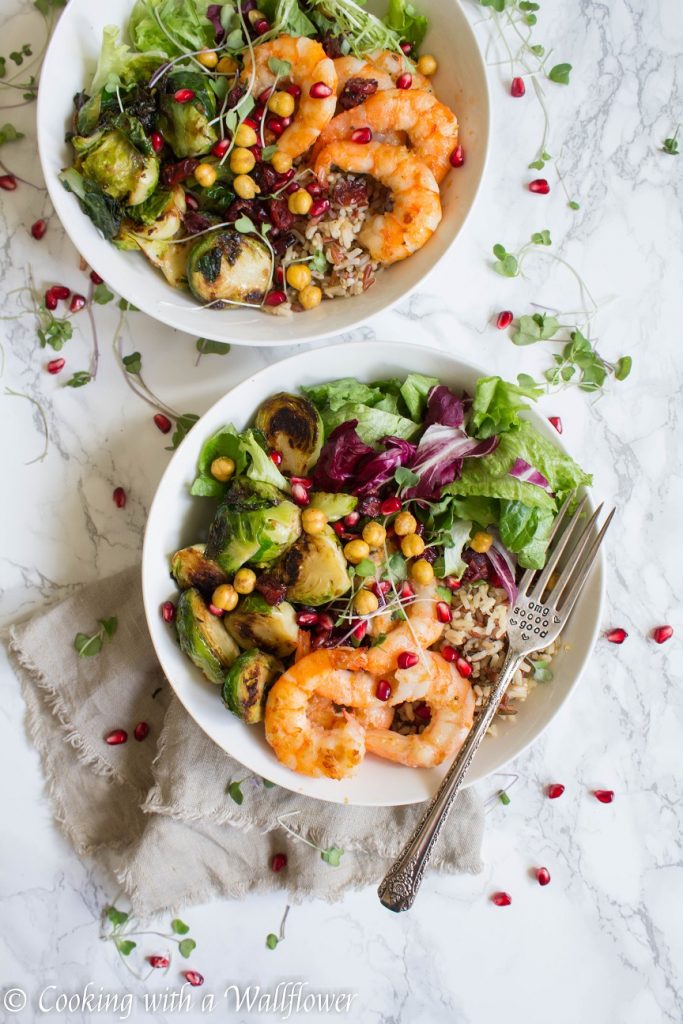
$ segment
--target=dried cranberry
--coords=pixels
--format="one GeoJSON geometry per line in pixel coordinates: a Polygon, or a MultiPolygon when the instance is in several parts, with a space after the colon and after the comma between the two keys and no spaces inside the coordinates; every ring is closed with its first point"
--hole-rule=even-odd
{"type": "Polygon", "coordinates": [[[174,187],[191,176],[198,165],[200,161],[197,159],[188,157],[178,162],[172,164],[168,164],[162,171],[162,183],[168,187],[174,187]]]}
{"type": "Polygon", "coordinates": [[[263,596],[269,605],[274,606],[279,604],[284,600],[286,593],[286,585],[280,580],[272,574],[264,573],[258,577],[254,588],[263,596]]]}
{"type": "Polygon", "coordinates": [[[268,205],[270,218],[275,228],[281,231],[287,231],[292,228],[295,218],[288,208],[287,203],[284,199],[270,199],[268,205]]]}
{"type": "Polygon", "coordinates": [[[344,56],[344,40],[343,36],[336,36],[326,32],[322,37],[321,42],[327,57],[334,60],[344,56]]]}
{"type": "Polygon", "coordinates": [[[284,256],[288,249],[298,241],[297,237],[290,231],[273,238],[271,233],[270,239],[272,247],[276,255],[280,258],[284,256]]]}
{"type": "Polygon", "coordinates": [[[462,583],[468,583],[480,580],[488,580],[490,576],[491,565],[489,560],[485,554],[479,553],[468,547],[463,553],[462,557],[467,564],[467,568],[462,578],[462,583]]]}
{"type": "Polygon", "coordinates": [[[185,214],[183,219],[184,225],[189,235],[198,234],[211,227],[212,222],[209,218],[202,214],[189,209],[185,214]]]}
{"type": "Polygon", "coordinates": [[[331,198],[334,203],[340,206],[346,206],[353,205],[360,206],[368,204],[368,194],[366,181],[360,178],[346,177],[340,177],[335,184],[332,191],[331,198]]]}
{"type": "Polygon", "coordinates": [[[279,176],[275,170],[271,165],[264,163],[258,163],[252,172],[252,176],[260,188],[262,193],[267,194],[275,191],[279,176]]]}
{"type": "Polygon", "coordinates": [[[229,205],[224,216],[226,221],[232,221],[236,220],[244,214],[252,219],[255,218],[257,205],[256,201],[242,198],[237,198],[229,205]]]}
{"type": "Polygon", "coordinates": [[[378,81],[370,78],[350,77],[347,81],[339,97],[339,106],[344,110],[351,109],[360,105],[370,96],[374,94],[378,88],[378,81]]]}
{"type": "Polygon", "coordinates": [[[382,502],[378,495],[369,495],[360,499],[357,509],[361,516],[376,517],[380,514],[380,510],[382,502]]]}

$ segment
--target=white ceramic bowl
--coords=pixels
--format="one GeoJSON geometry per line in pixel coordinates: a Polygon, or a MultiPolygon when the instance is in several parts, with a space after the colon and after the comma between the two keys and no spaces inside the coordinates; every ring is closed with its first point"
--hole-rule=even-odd
{"type": "Polygon", "coordinates": [[[72,161],[71,151],[63,139],[72,113],[72,97],[90,83],[104,28],[107,24],[125,25],[134,0],[109,0],[105,3],[94,3],[90,0],[70,0],[55,30],[44,62],[37,111],[39,151],[44,175],[55,210],[77,249],[92,267],[122,296],[152,317],[189,334],[242,345],[288,345],[348,331],[398,301],[421,283],[456,239],[473,204],[483,174],[489,136],[489,102],[485,68],[472,30],[457,0],[420,0],[420,9],[430,17],[430,29],[422,52],[433,52],[439,60],[439,70],[434,80],[437,95],[453,108],[461,122],[461,140],[467,156],[464,166],[450,173],[442,186],[443,220],[436,234],[419,253],[381,274],[375,285],[360,297],[324,303],[315,310],[286,318],[243,309],[223,310],[201,309],[189,294],[172,288],[140,253],[120,252],[102,237],[79,208],[76,198],[64,190],[57,174],[72,161]]]}
{"type": "MultiPolygon", "coordinates": [[[[180,547],[205,539],[214,506],[209,499],[191,498],[189,490],[202,442],[228,421],[241,429],[248,425],[261,401],[274,392],[353,375],[364,381],[404,375],[413,370],[432,375],[455,388],[463,387],[471,392],[482,371],[435,351],[416,346],[379,342],[370,346],[357,343],[324,348],[300,354],[256,373],[224,396],[200,419],[172,458],[162,478],[150,510],[143,549],[142,580],[145,609],[151,637],[163,669],[176,694],[204,731],[221,747],[251,771],[293,791],[329,801],[372,806],[408,804],[429,798],[436,789],[445,769],[411,769],[367,756],[355,778],[342,781],[309,778],[292,773],[275,758],[260,726],[248,727],[226,711],[215,686],[209,683],[178,648],[174,629],[163,622],[159,610],[163,602],[178,596],[169,574],[169,556],[180,547]]],[[[565,642],[553,665],[555,680],[535,688],[513,721],[500,723],[497,736],[486,738],[473,762],[467,783],[474,783],[500,768],[534,741],[557,713],[580,676],[597,635],[603,591],[603,565],[599,562],[563,638],[565,642]]],[[[528,416],[541,433],[563,446],[544,418],[532,411],[528,416]]]]}

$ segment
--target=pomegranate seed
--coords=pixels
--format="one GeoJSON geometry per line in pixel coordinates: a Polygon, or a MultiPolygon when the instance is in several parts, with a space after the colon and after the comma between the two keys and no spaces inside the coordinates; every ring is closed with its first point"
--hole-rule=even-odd
{"type": "Polygon", "coordinates": [[[334,621],[332,617],[329,613],[319,613],[319,624],[322,630],[327,631],[331,631],[334,627],[334,621]]]}
{"type": "Polygon", "coordinates": [[[403,53],[407,55],[411,53],[412,49],[412,45],[409,41],[405,41],[400,43],[400,47],[403,53]]]}
{"type": "Polygon", "coordinates": [[[311,489],[313,485],[312,479],[304,477],[292,476],[290,478],[290,482],[292,485],[299,484],[307,490],[311,489]]]}
{"type": "Polygon", "coordinates": [[[230,145],[230,141],[227,139],[221,139],[213,146],[212,151],[213,155],[220,159],[224,156],[228,149],[230,145]]]}
{"type": "Polygon", "coordinates": [[[302,506],[308,505],[310,500],[306,488],[302,485],[297,483],[291,486],[291,495],[293,500],[297,505],[302,506]]]}
{"type": "Polygon", "coordinates": [[[333,528],[336,534],[340,537],[344,536],[345,530],[344,525],[342,521],[338,521],[333,524],[333,528]]]}
{"type": "Polygon", "coordinates": [[[359,641],[363,640],[367,632],[367,621],[361,621],[353,630],[352,636],[359,641]]]}
{"type": "Polygon", "coordinates": [[[519,98],[524,96],[526,91],[523,78],[519,77],[513,77],[511,84],[511,96],[515,98],[519,98]]]}
{"type": "Polygon", "coordinates": [[[279,265],[275,268],[274,275],[275,284],[284,285],[285,277],[283,266],[279,265]]]}
{"type": "Polygon", "coordinates": [[[141,742],[148,736],[150,731],[150,727],[147,722],[141,721],[135,726],[134,733],[134,737],[137,741],[141,742]]]}
{"type": "Polygon", "coordinates": [[[113,500],[117,508],[121,509],[125,507],[127,498],[124,488],[119,486],[114,489],[113,494],[113,500]]]}
{"type": "Polygon", "coordinates": [[[254,24],[253,28],[256,35],[259,36],[263,35],[269,31],[270,25],[266,19],[260,19],[254,24]]]}
{"type": "Polygon", "coordinates": [[[279,451],[274,450],[270,452],[269,456],[274,465],[279,466],[281,465],[283,457],[279,451]]]}
{"type": "Polygon", "coordinates": [[[451,164],[454,168],[459,168],[465,163],[465,157],[463,147],[459,144],[452,152],[449,159],[451,164]]]}
{"type": "Polygon", "coordinates": [[[378,596],[384,596],[390,591],[391,587],[391,583],[389,581],[381,580],[373,582],[372,588],[373,592],[378,596]]]}
{"type": "Polygon", "coordinates": [[[64,300],[68,299],[71,294],[70,288],[60,285],[53,285],[50,290],[55,296],[59,300],[64,300]]]}
{"type": "Polygon", "coordinates": [[[284,869],[287,865],[287,856],[283,853],[277,853],[272,857],[271,864],[271,870],[276,873],[277,873],[284,869]]]}
{"type": "Polygon", "coordinates": [[[252,129],[257,130],[259,126],[258,121],[255,120],[249,117],[245,118],[243,123],[252,129]]]}
{"type": "Polygon", "coordinates": [[[300,97],[301,93],[301,88],[297,84],[293,83],[293,84],[287,86],[285,90],[288,94],[292,95],[295,99],[300,97]]]}
{"type": "Polygon", "coordinates": [[[457,651],[450,645],[446,645],[440,650],[441,655],[447,662],[451,663],[455,662],[458,657],[457,651]]]}
{"type": "Polygon", "coordinates": [[[332,88],[323,82],[317,82],[312,85],[309,91],[309,95],[313,98],[328,98],[332,93],[332,88]]]}
{"type": "Polygon", "coordinates": [[[412,75],[406,72],[402,74],[397,78],[396,83],[396,88],[403,90],[409,90],[412,85],[412,75]]]}
{"type": "Polygon", "coordinates": [[[165,622],[170,623],[174,621],[176,613],[176,607],[174,603],[170,601],[164,602],[161,607],[161,611],[162,617],[165,622]]]}
{"type": "Polygon", "coordinates": [[[548,417],[548,419],[551,424],[559,434],[563,434],[563,426],[562,421],[560,417],[548,417]]]}
{"type": "Polygon", "coordinates": [[[266,121],[266,128],[272,132],[277,138],[284,132],[285,128],[283,121],[283,119],[277,116],[269,116],[266,121]]]}
{"type": "Polygon", "coordinates": [[[161,133],[157,131],[153,131],[150,137],[150,141],[153,149],[155,153],[159,153],[164,147],[165,141],[161,133]]]}
{"type": "Polygon", "coordinates": [[[449,605],[445,602],[438,602],[436,606],[436,613],[438,621],[442,623],[450,623],[452,620],[452,613],[449,605]]]}
{"type": "Polygon", "coordinates": [[[358,144],[368,144],[372,139],[373,135],[372,130],[368,127],[362,127],[353,131],[351,135],[351,141],[358,144]]]}
{"type": "Polygon", "coordinates": [[[458,673],[464,678],[469,678],[472,674],[472,665],[462,657],[457,657],[455,662],[458,673]]]}
{"type": "Polygon", "coordinates": [[[166,434],[170,432],[172,424],[169,418],[165,415],[161,413],[157,413],[153,418],[153,420],[158,429],[164,434],[166,434]]]}
{"type": "Polygon", "coordinates": [[[86,304],[86,298],[82,295],[77,293],[73,295],[70,304],[70,311],[72,314],[76,313],[84,308],[86,304]]]}
{"type": "Polygon", "coordinates": [[[411,651],[404,651],[399,654],[397,661],[398,661],[398,667],[403,670],[413,667],[419,663],[419,656],[415,653],[411,651]]]}
{"type": "Polygon", "coordinates": [[[7,175],[0,176],[0,189],[7,191],[14,191],[17,187],[17,183],[16,179],[13,175],[9,174],[7,175]]]}
{"type": "Polygon", "coordinates": [[[546,886],[550,882],[551,878],[550,874],[547,868],[542,867],[537,870],[536,875],[538,883],[542,886],[546,886]]]}
{"type": "Polygon", "coordinates": [[[299,612],[296,619],[297,623],[300,627],[306,627],[318,624],[319,620],[319,616],[317,612],[312,611],[308,612],[299,612]]]}
{"type": "Polygon", "coordinates": [[[343,520],[346,526],[351,527],[356,526],[360,519],[360,514],[354,511],[345,516],[343,520]]]}
{"type": "Polygon", "coordinates": [[[300,190],[301,187],[298,182],[294,181],[290,181],[288,185],[286,186],[285,191],[286,195],[291,195],[300,190]]]}
{"type": "Polygon", "coordinates": [[[256,162],[259,163],[262,161],[262,147],[257,144],[250,147],[250,151],[254,156],[256,162]]]}
{"type": "Polygon", "coordinates": [[[539,178],[541,179],[536,179],[530,182],[527,189],[532,193],[545,195],[550,192],[550,187],[548,181],[545,179],[539,178]]]}
{"type": "Polygon", "coordinates": [[[153,955],[148,957],[148,961],[151,967],[156,968],[167,968],[170,962],[167,957],[157,955],[153,955]]]}
{"type": "Polygon", "coordinates": [[[491,901],[497,906],[509,906],[512,901],[510,894],[506,892],[503,891],[494,893],[491,897],[491,901]]]}
{"type": "Polygon", "coordinates": [[[210,613],[216,617],[222,618],[225,613],[225,611],[214,604],[210,603],[208,607],[210,613]]]}
{"type": "Polygon", "coordinates": [[[557,799],[563,794],[565,790],[565,786],[561,784],[549,784],[546,789],[546,793],[549,799],[557,799]]]}
{"type": "Polygon", "coordinates": [[[30,232],[33,238],[37,240],[42,239],[46,232],[47,228],[47,221],[43,219],[38,219],[31,227],[30,232]]]}
{"type": "Polygon", "coordinates": [[[328,642],[331,635],[331,632],[327,630],[316,630],[313,634],[311,644],[312,649],[316,650],[325,646],[328,642]]]}
{"type": "Polygon", "coordinates": [[[611,643],[618,644],[622,644],[629,634],[622,628],[615,628],[605,634],[606,639],[611,643]]]}
{"type": "Polygon", "coordinates": [[[460,589],[462,585],[461,581],[454,577],[450,576],[445,578],[444,583],[448,589],[454,592],[460,589]]]}
{"type": "Polygon", "coordinates": [[[652,637],[657,644],[662,644],[670,639],[674,632],[673,628],[669,625],[664,625],[655,628],[652,633],[652,637]]]}
{"type": "Polygon", "coordinates": [[[615,796],[614,791],[610,790],[595,790],[593,794],[599,802],[606,804],[613,802],[615,796]]]}
{"type": "Polygon", "coordinates": [[[326,198],[319,198],[313,202],[309,211],[309,216],[312,218],[316,218],[324,214],[330,207],[330,201],[326,198]]]}
{"type": "Polygon", "coordinates": [[[407,600],[415,596],[414,591],[412,587],[408,582],[404,582],[399,593],[400,600],[407,600]]]}
{"type": "Polygon", "coordinates": [[[48,289],[45,293],[44,302],[46,309],[51,311],[56,309],[58,304],[58,300],[52,289],[48,289]]]}
{"type": "Polygon", "coordinates": [[[432,714],[430,706],[423,703],[415,706],[414,711],[415,716],[423,722],[427,722],[431,721],[432,714]]]}
{"type": "Polygon", "coordinates": [[[195,211],[199,209],[199,204],[196,198],[189,192],[185,194],[185,201],[187,206],[189,210],[195,211]]]}
{"type": "Polygon", "coordinates": [[[204,981],[204,977],[198,971],[189,970],[183,973],[187,981],[191,986],[196,987],[203,985],[204,981]]]}
{"type": "Polygon", "coordinates": [[[386,702],[389,698],[391,696],[392,690],[391,684],[385,679],[380,679],[377,685],[375,693],[376,697],[381,701],[386,702]]]}
{"type": "Polygon", "coordinates": [[[64,368],[65,364],[65,358],[59,358],[50,361],[47,365],[47,369],[50,374],[54,375],[59,373],[64,368]]]}
{"type": "Polygon", "coordinates": [[[96,271],[92,270],[90,273],[90,278],[93,283],[97,285],[103,283],[103,279],[96,271]]]}
{"type": "Polygon", "coordinates": [[[323,189],[319,182],[313,182],[306,186],[306,190],[314,197],[322,196],[323,189]]]}
{"type": "Polygon", "coordinates": [[[509,310],[504,310],[499,313],[496,322],[496,327],[501,330],[506,328],[513,322],[513,313],[509,310]]]}
{"type": "Polygon", "coordinates": [[[272,290],[265,296],[265,304],[269,306],[277,306],[286,301],[286,295],[284,291],[276,290],[272,290]]]}
{"type": "Polygon", "coordinates": [[[400,511],[402,504],[401,500],[396,496],[385,499],[380,506],[380,513],[383,515],[389,515],[400,511]]]}
{"type": "Polygon", "coordinates": [[[192,89],[184,88],[176,91],[173,97],[175,101],[180,104],[185,104],[191,101],[195,97],[195,93],[192,89]]]}
{"type": "Polygon", "coordinates": [[[126,731],[122,729],[117,729],[108,734],[105,738],[106,743],[109,745],[119,745],[125,743],[127,740],[128,736],[126,731]]]}

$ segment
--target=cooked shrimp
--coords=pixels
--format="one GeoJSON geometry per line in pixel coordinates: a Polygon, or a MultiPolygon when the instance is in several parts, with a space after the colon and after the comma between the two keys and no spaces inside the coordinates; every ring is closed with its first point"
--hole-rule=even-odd
{"type": "MultiPolygon", "coordinates": [[[[445,627],[436,618],[436,592],[434,584],[424,586],[414,586],[415,600],[408,606],[407,619],[390,632],[381,644],[367,650],[367,670],[375,676],[383,676],[396,670],[398,655],[405,651],[410,651],[419,655],[439,640],[445,627]]],[[[412,698],[403,696],[403,700],[412,698]]]]}
{"type": "Polygon", "coordinates": [[[413,154],[429,167],[438,183],[444,178],[450,166],[450,157],[458,142],[458,122],[454,113],[433,95],[420,90],[404,90],[397,89],[380,91],[371,96],[363,103],[333,118],[320,134],[313,157],[324,147],[337,140],[348,139],[353,131],[360,127],[368,127],[377,135],[387,130],[405,132],[411,144],[413,154]]]}
{"type": "MultiPolygon", "coordinates": [[[[370,726],[379,729],[387,729],[391,727],[395,713],[394,708],[387,703],[377,700],[370,706],[350,709],[353,717],[366,728],[370,726]]],[[[307,713],[310,721],[325,728],[330,728],[343,709],[334,701],[315,693],[310,699],[307,713]]]]}
{"type": "Polygon", "coordinates": [[[378,702],[375,706],[352,709],[353,715],[366,729],[370,727],[377,729],[389,729],[392,724],[395,712],[394,707],[387,703],[378,702]]]}
{"type": "Polygon", "coordinates": [[[404,735],[390,730],[367,728],[365,740],[366,750],[378,756],[412,767],[433,767],[454,756],[463,744],[472,726],[475,700],[471,686],[466,680],[461,680],[462,697],[457,701],[442,705],[432,705],[432,718],[424,730],[419,734],[404,735]]]}
{"type": "Polygon", "coordinates": [[[447,662],[440,654],[430,651],[425,651],[417,665],[407,669],[397,669],[394,674],[390,704],[395,705],[408,701],[425,700],[441,704],[449,703],[461,694],[463,679],[454,665],[447,662]]]}
{"type": "Polygon", "coordinates": [[[359,241],[369,252],[373,258],[387,265],[405,258],[422,247],[432,235],[441,220],[441,208],[438,186],[430,170],[405,148],[372,142],[365,145],[342,141],[332,143],[320,152],[315,163],[315,172],[324,184],[333,164],[343,171],[369,174],[386,186],[392,192],[393,210],[369,217],[358,235],[359,241]]]}
{"type": "Polygon", "coordinates": [[[410,88],[432,92],[432,85],[430,79],[420,74],[406,57],[393,51],[385,50],[377,50],[362,58],[351,55],[335,58],[334,63],[338,78],[338,93],[340,94],[350,79],[356,78],[367,79],[376,81],[378,91],[395,88],[396,79],[405,73],[409,73],[412,79],[410,88]]]}
{"type": "Polygon", "coordinates": [[[268,65],[271,58],[288,62],[292,67],[286,78],[301,88],[301,97],[292,123],[277,140],[277,148],[294,159],[310,148],[334,114],[336,106],[337,76],[333,60],[327,57],[320,43],[305,37],[282,36],[274,40],[254,47],[255,62],[249,55],[245,61],[242,81],[250,81],[253,69],[254,79],[250,89],[256,97],[275,82],[276,76],[268,65]],[[310,95],[311,87],[320,82],[331,89],[330,96],[319,98],[310,95]]]}

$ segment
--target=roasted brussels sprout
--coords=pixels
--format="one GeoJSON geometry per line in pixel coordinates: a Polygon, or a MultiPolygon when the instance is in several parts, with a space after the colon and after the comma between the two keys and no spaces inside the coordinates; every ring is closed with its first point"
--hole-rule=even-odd
{"type": "MultiPolygon", "coordinates": [[[[183,216],[186,211],[185,193],[181,187],[176,187],[171,192],[162,190],[158,191],[143,203],[130,209],[131,216],[124,221],[114,242],[118,249],[133,250],[138,249],[140,241],[164,241],[174,238],[183,226],[183,216]]],[[[183,259],[184,264],[187,257],[185,252],[183,259]]]]}
{"type": "Polygon", "coordinates": [[[256,415],[256,427],[264,434],[270,448],[280,452],[282,456],[281,470],[296,476],[306,476],[319,457],[324,437],[323,421],[315,407],[307,398],[283,392],[274,395],[262,403],[256,415]]]}
{"type": "Polygon", "coordinates": [[[303,533],[299,539],[284,555],[273,572],[287,588],[286,595],[288,600],[313,606],[323,605],[341,596],[351,588],[351,582],[342,548],[333,530],[327,526],[323,532],[316,534],[303,533]]]}
{"type": "Polygon", "coordinates": [[[206,555],[209,559],[214,560],[229,574],[234,574],[246,561],[258,566],[265,566],[276,560],[296,541],[301,532],[301,520],[299,508],[284,497],[278,489],[271,484],[251,480],[245,477],[238,477],[232,481],[217,511],[210,529],[206,555]]]}
{"type": "Polygon", "coordinates": [[[228,576],[218,564],[205,557],[205,544],[196,544],[177,551],[171,559],[171,574],[181,589],[196,588],[207,597],[211,596],[215,588],[228,581],[228,576]]]}
{"type": "Polygon", "coordinates": [[[168,77],[169,87],[172,91],[161,96],[159,127],[165,139],[179,158],[200,156],[209,153],[212,147],[218,140],[218,133],[210,123],[216,113],[215,93],[207,86],[204,75],[189,72],[179,72],[168,77]],[[178,102],[175,97],[179,90],[190,90],[194,97],[188,102],[178,102]]]}
{"type": "Polygon", "coordinates": [[[222,229],[204,235],[194,244],[188,262],[188,278],[190,287],[195,296],[203,303],[222,301],[244,302],[256,305],[262,301],[270,282],[271,270],[271,258],[267,245],[254,236],[244,234],[232,229],[222,229]]]}
{"type": "Polygon", "coordinates": [[[253,647],[241,654],[230,668],[223,684],[222,697],[228,709],[248,724],[256,724],[263,719],[267,694],[272,684],[284,671],[284,666],[273,656],[253,647]]]}
{"type": "Polygon", "coordinates": [[[78,157],[77,168],[85,179],[96,182],[102,190],[115,199],[123,200],[127,206],[135,206],[145,201],[156,188],[159,177],[159,162],[153,154],[143,154],[121,130],[114,128],[110,130],[97,132],[90,136],[76,136],[71,140],[78,157]]]}
{"type": "Polygon", "coordinates": [[[343,493],[311,492],[310,497],[310,503],[309,507],[319,509],[324,512],[328,522],[334,522],[350,514],[355,508],[358,502],[357,498],[351,495],[343,493]]]}
{"type": "Polygon", "coordinates": [[[178,289],[187,286],[187,263],[188,255],[192,242],[150,240],[146,239],[138,239],[137,244],[151,264],[160,269],[170,284],[178,289]]]}
{"type": "Polygon", "coordinates": [[[298,638],[298,629],[294,607],[286,601],[272,607],[260,594],[253,593],[242,600],[235,611],[224,617],[225,627],[238,645],[244,649],[249,649],[255,646],[279,658],[283,658],[293,653],[296,647],[298,638]]]}
{"type": "Polygon", "coordinates": [[[223,620],[211,614],[199,591],[194,588],[183,591],[178,602],[176,613],[176,628],[180,647],[211,682],[220,685],[224,682],[226,671],[239,655],[239,649],[233,638],[224,628],[223,620]]]}

